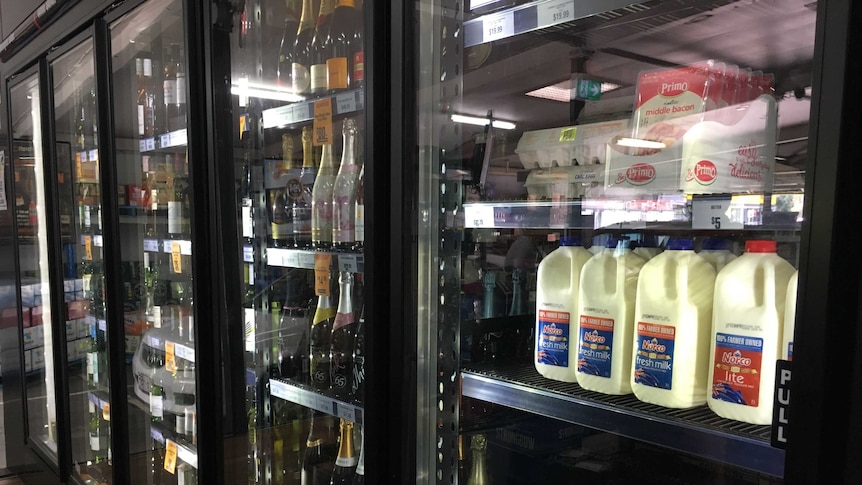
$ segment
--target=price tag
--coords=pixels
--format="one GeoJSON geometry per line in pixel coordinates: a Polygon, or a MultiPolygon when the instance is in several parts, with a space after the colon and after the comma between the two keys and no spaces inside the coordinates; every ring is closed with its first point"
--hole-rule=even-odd
{"type": "Polygon", "coordinates": [[[314,266],[315,276],[315,294],[319,296],[330,296],[330,278],[331,256],[330,254],[314,254],[315,262],[314,266]]]}
{"type": "Polygon", "coordinates": [[[177,369],[175,357],[175,343],[166,340],[165,345],[165,370],[171,373],[176,373],[177,369]]]}
{"type": "Polygon", "coordinates": [[[163,241],[163,252],[166,253],[170,254],[172,251],[172,241],[168,240],[164,240],[166,241],[163,241]]]}
{"type": "Polygon", "coordinates": [[[483,43],[485,43],[513,36],[514,34],[514,12],[510,11],[499,15],[491,15],[483,19],[483,43]]]}
{"type": "Polygon", "coordinates": [[[160,339],[151,335],[147,335],[147,344],[151,347],[155,349],[159,349],[161,348],[161,344],[160,339]]]}
{"type": "Polygon", "coordinates": [[[538,21],[538,27],[541,28],[557,24],[574,20],[574,0],[560,0],[560,1],[541,4],[537,7],[538,21]]]}
{"type": "Polygon", "coordinates": [[[254,261],[254,250],[252,246],[244,246],[243,249],[243,261],[246,262],[253,263],[254,261]]]}
{"type": "Polygon", "coordinates": [[[299,253],[293,252],[288,251],[282,255],[283,266],[288,267],[294,267],[292,268],[300,267],[299,260],[300,262],[299,253]]]}
{"type": "Polygon", "coordinates": [[[83,162],[87,162],[88,160],[88,153],[87,151],[84,151],[80,152],[81,161],[83,162]]]}
{"type": "Polygon", "coordinates": [[[192,242],[188,240],[182,240],[184,241],[180,241],[181,253],[182,255],[191,256],[192,252],[192,242]]]}
{"type": "Polygon", "coordinates": [[[163,435],[157,428],[153,427],[152,429],[151,427],[151,435],[153,439],[160,443],[164,443],[165,439],[163,435]]]}
{"type": "Polygon", "coordinates": [[[181,246],[178,241],[171,241],[171,255],[173,270],[176,274],[182,273],[182,259],[181,246]]]}
{"type": "Polygon", "coordinates": [[[357,256],[353,255],[339,255],[338,258],[339,271],[349,272],[353,273],[357,272],[357,256]]]}
{"type": "Polygon", "coordinates": [[[171,138],[170,134],[164,134],[160,136],[160,147],[165,148],[170,147],[171,145],[171,138]]]}
{"type": "Polygon", "coordinates": [[[292,106],[292,120],[294,123],[311,119],[310,103],[300,103],[292,106]]]}
{"type": "Polygon", "coordinates": [[[188,143],[188,133],[186,128],[170,133],[170,142],[172,147],[182,146],[186,146],[188,143]]]}
{"type": "Polygon", "coordinates": [[[337,415],[338,417],[352,422],[356,422],[355,409],[351,406],[344,404],[336,404],[337,410],[337,415]]]}
{"type": "Polygon", "coordinates": [[[102,402],[102,416],[105,421],[110,421],[110,404],[106,402],[102,402]]]}
{"type": "Polygon", "coordinates": [[[356,101],[356,97],[354,92],[347,92],[336,95],[337,114],[341,114],[355,112],[357,109],[356,101]]]}
{"type": "Polygon", "coordinates": [[[98,322],[98,327],[101,331],[105,332],[107,331],[107,327],[106,320],[102,319],[100,319],[96,322],[98,322]]]}
{"type": "Polygon", "coordinates": [[[735,221],[731,218],[731,196],[724,197],[694,198],[692,201],[692,229],[722,230],[743,229],[745,225],[741,222],[735,221]]]}
{"type": "Polygon", "coordinates": [[[89,155],[88,157],[90,162],[95,162],[99,160],[98,149],[93,149],[89,151],[89,155]]]}
{"type": "Polygon", "coordinates": [[[287,105],[263,111],[263,125],[265,129],[287,125],[293,123],[293,110],[292,105],[287,105]]]}
{"type": "Polygon", "coordinates": [[[147,146],[146,141],[147,140],[143,139],[139,141],[139,150],[140,152],[144,152],[147,151],[147,146]]]}
{"type": "Polygon", "coordinates": [[[152,239],[144,239],[143,243],[144,251],[151,252],[159,252],[159,244],[158,240],[152,239]]]}
{"type": "Polygon", "coordinates": [[[270,391],[272,396],[291,402],[297,402],[298,398],[298,393],[294,387],[280,381],[274,380],[270,380],[270,391]]]}
{"type": "MultiPolygon", "coordinates": [[[[239,118],[239,128],[240,138],[247,130],[247,125],[248,115],[241,115],[239,118]]],[[[263,112],[264,116],[266,116],[266,111],[263,112]]],[[[266,110],[269,111],[271,110],[266,110]]]]}
{"type": "Polygon", "coordinates": [[[313,399],[312,407],[317,410],[331,415],[335,415],[335,402],[330,399],[323,396],[315,395],[313,399]]]}
{"type": "Polygon", "coordinates": [[[153,138],[149,138],[147,139],[146,140],[146,151],[150,151],[155,150],[155,139],[153,138]]]}
{"type": "Polygon", "coordinates": [[[313,146],[331,145],[333,139],[332,128],[332,98],[327,98],[314,103],[313,141],[313,146]]]}
{"type": "Polygon", "coordinates": [[[478,204],[469,204],[464,206],[465,227],[470,228],[494,228],[494,210],[493,206],[478,204]]]}
{"type": "Polygon", "coordinates": [[[571,142],[575,141],[576,137],[577,129],[576,127],[567,127],[561,129],[559,141],[562,142],[571,142]]]}
{"type": "Polygon", "coordinates": [[[101,235],[95,235],[93,239],[93,245],[96,247],[103,247],[103,236],[101,235]]]}
{"type": "Polygon", "coordinates": [[[176,465],[177,457],[177,444],[170,440],[166,440],[166,451],[164,465],[164,470],[172,474],[175,474],[176,465]]]}
{"type": "Polygon", "coordinates": [[[85,256],[87,260],[91,261],[93,260],[92,251],[92,243],[91,236],[87,235],[85,237],[84,235],[85,256]]]}
{"type": "Polygon", "coordinates": [[[175,344],[175,353],[176,357],[182,358],[190,362],[195,362],[195,353],[194,349],[180,344],[175,344]]]}

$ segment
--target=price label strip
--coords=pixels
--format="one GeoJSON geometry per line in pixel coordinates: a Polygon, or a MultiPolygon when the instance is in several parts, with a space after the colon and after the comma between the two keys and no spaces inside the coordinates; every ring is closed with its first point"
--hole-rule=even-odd
{"type": "Polygon", "coordinates": [[[147,139],[146,140],[146,151],[151,151],[155,150],[155,139],[153,138],[149,138],[147,139]]]}
{"type": "Polygon", "coordinates": [[[356,415],[354,407],[346,404],[342,404],[336,403],[338,417],[356,423],[356,415]]]}
{"type": "Polygon", "coordinates": [[[166,451],[164,465],[164,470],[171,474],[175,474],[177,458],[177,444],[170,440],[166,440],[166,451]]]}
{"type": "Polygon", "coordinates": [[[316,261],[315,258],[317,254],[310,252],[300,252],[297,257],[297,268],[308,269],[315,269],[316,265],[316,261]]]}
{"type": "Polygon", "coordinates": [[[731,218],[731,204],[732,200],[730,196],[724,196],[722,197],[697,197],[692,200],[692,229],[721,230],[725,230],[744,229],[744,224],[731,218]]]}
{"type": "Polygon", "coordinates": [[[300,254],[292,251],[287,251],[284,255],[282,260],[285,267],[291,267],[295,268],[300,267],[299,260],[300,262],[300,254]]]}
{"type": "Polygon", "coordinates": [[[171,250],[173,271],[178,274],[182,273],[182,257],[181,244],[177,241],[173,241],[171,244],[171,250]]]}
{"type": "Polygon", "coordinates": [[[93,243],[95,247],[103,247],[104,243],[103,242],[103,236],[101,235],[97,235],[93,237],[93,243]]]}
{"type": "Polygon", "coordinates": [[[314,103],[313,141],[313,146],[331,145],[333,140],[332,113],[332,98],[327,98],[314,103]]]}
{"type": "Polygon", "coordinates": [[[253,263],[254,261],[254,248],[251,246],[244,246],[243,249],[243,260],[244,262],[253,263]]]}
{"type": "Polygon", "coordinates": [[[513,36],[515,32],[514,29],[514,12],[510,11],[499,15],[490,15],[482,19],[483,25],[483,43],[485,43],[513,36]]]}
{"type": "Polygon", "coordinates": [[[358,271],[358,264],[357,259],[360,257],[356,255],[338,255],[338,261],[339,271],[355,273],[358,271]]]}
{"type": "Polygon", "coordinates": [[[195,349],[179,344],[174,344],[175,348],[175,353],[176,357],[182,358],[190,362],[195,362],[195,349]]]}
{"type": "Polygon", "coordinates": [[[465,227],[470,228],[494,228],[494,208],[491,206],[479,204],[469,204],[464,206],[465,222],[465,227]]]}
{"type": "Polygon", "coordinates": [[[330,296],[330,280],[331,254],[314,254],[315,262],[314,266],[315,276],[315,294],[319,296],[330,296]]]}
{"type": "Polygon", "coordinates": [[[169,341],[165,343],[165,370],[175,375],[177,369],[175,357],[175,344],[169,341]]]}
{"type": "Polygon", "coordinates": [[[88,236],[84,236],[85,256],[87,260],[91,261],[93,260],[92,247],[92,241],[91,236],[87,235],[88,236]]]}
{"type": "Polygon", "coordinates": [[[151,252],[159,252],[159,244],[158,240],[152,239],[144,239],[143,243],[144,251],[151,252]]]}
{"type": "Polygon", "coordinates": [[[335,101],[336,99],[337,113],[342,114],[354,112],[357,110],[356,96],[356,92],[347,92],[336,95],[335,101]]]}

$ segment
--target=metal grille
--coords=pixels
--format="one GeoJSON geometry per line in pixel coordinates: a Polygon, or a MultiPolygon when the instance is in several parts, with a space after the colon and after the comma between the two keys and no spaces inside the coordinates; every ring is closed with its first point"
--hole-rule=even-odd
{"type": "Polygon", "coordinates": [[[576,384],[556,381],[545,378],[538,374],[532,365],[503,366],[471,365],[463,370],[493,379],[554,393],[567,400],[576,400],[584,404],[616,409],[624,413],[641,417],[645,419],[660,420],[673,424],[699,427],[761,441],[768,443],[770,439],[770,427],[739,422],[722,418],[716,415],[706,405],[688,409],[670,409],[642,402],[632,395],[614,396],[597,393],[585,390],[576,384]]]}

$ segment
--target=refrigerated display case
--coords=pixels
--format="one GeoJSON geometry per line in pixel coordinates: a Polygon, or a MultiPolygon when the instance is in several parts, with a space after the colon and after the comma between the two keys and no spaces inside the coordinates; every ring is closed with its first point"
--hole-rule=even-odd
{"type": "Polygon", "coordinates": [[[431,407],[435,448],[420,449],[419,463],[430,463],[436,483],[568,483],[579,478],[616,484],[638,481],[773,483],[827,476],[790,459],[811,450],[806,438],[823,436],[822,420],[797,410],[794,439],[786,441],[786,385],[793,359],[793,397],[822,411],[816,382],[823,377],[821,331],[838,323],[821,324],[823,290],[828,284],[828,242],[815,231],[838,224],[831,213],[811,211],[835,195],[828,185],[843,163],[822,148],[824,126],[835,125],[840,98],[818,90],[844,67],[823,52],[847,32],[825,28],[846,5],[827,11],[823,2],[577,2],[569,0],[416,2],[418,25],[414,43],[417,144],[418,326],[431,345],[427,372],[420,368],[419,398],[431,407]]]}

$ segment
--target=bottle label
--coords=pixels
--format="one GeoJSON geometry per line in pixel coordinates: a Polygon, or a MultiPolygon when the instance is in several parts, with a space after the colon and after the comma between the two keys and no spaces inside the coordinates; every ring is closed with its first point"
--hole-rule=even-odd
{"type": "Polygon", "coordinates": [[[177,100],[177,80],[164,80],[163,85],[163,89],[164,103],[167,105],[176,104],[177,100]]]}
{"type": "Polygon", "coordinates": [[[96,431],[89,433],[89,439],[90,447],[92,451],[99,451],[100,449],[100,439],[97,431],[96,431]]]}
{"type": "Polygon", "coordinates": [[[673,359],[676,327],[643,322],[638,322],[635,354],[634,373],[634,382],[643,385],[668,390],[672,389],[673,359]]]}
{"type": "Polygon", "coordinates": [[[542,364],[563,367],[568,367],[569,348],[570,342],[570,313],[566,312],[539,310],[538,324],[539,336],[537,354],[537,362],[542,364]]]}
{"type": "Polygon", "coordinates": [[[181,105],[186,103],[186,86],[185,77],[184,73],[177,73],[176,88],[176,102],[181,105]]]}
{"type": "Polygon", "coordinates": [[[358,242],[363,242],[365,229],[364,224],[364,204],[358,204],[358,202],[355,206],[355,240],[358,242]]]}
{"type": "Polygon", "coordinates": [[[157,418],[163,418],[163,397],[160,395],[150,394],[150,413],[152,417],[157,418]]]}
{"type": "Polygon", "coordinates": [[[352,391],[355,395],[360,388],[365,379],[364,356],[354,355],[353,376],[352,387],[352,391]]]}
{"type": "Polygon", "coordinates": [[[253,223],[251,201],[247,199],[243,199],[243,205],[241,210],[242,214],[242,233],[244,238],[250,239],[254,237],[253,228],[253,223]],[[246,206],[246,200],[249,203],[246,206]]]}
{"type": "Polygon", "coordinates": [[[351,468],[357,466],[358,462],[358,458],[356,457],[344,458],[346,457],[338,457],[336,461],[336,466],[346,468],[351,468]]]}
{"type": "Polygon", "coordinates": [[[334,57],[336,58],[331,58],[326,61],[327,77],[327,88],[330,90],[343,90],[348,88],[348,80],[347,57],[334,57]]]}
{"type": "Polygon", "coordinates": [[[84,227],[89,229],[91,226],[91,215],[90,206],[84,206],[84,227]]]}
{"type": "Polygon", "coordinates": [[[98,354],[97,352],[91,352],[89,356],[88,361],[92,361],[93,380],[94,384],[98,384],[99,382],[98,354]]]}
{"type": "MultiPolygon", "coordinates": [[[[318,388],[328,388],[329,379],[330,365],[328,358],[320,357],[320,358],[311,358],[311,374],[314,385],[318,388]]],[[[314,353],[314,349],[312,349],[312,353],[314,353]]]]}
{"type": "Polygon", "coordinates": [[[307,92],[310,86],[310,77],[308,69],[301,64],[296,63],[292,63],[292,73],[293,89],[295,93],[299,94],[307,92]]]}
{"type": "Polygon", "coordinates": [[[335,317],[332,330],[333,332],[338,329],[345,326],[355,323],[355,315],[354,311],[349,313],[337,313],[335,317]]]}
{"type": "Polygon", "coordinates": [[[168,201],[168,231],[173,234],[178,234],[182,232],[182,203],[177,201],[168,201]]]}
{"type": "Polygon", "coordinates": [[[315,91],[326,90],[327,86],[327,68],[326,64],[316,64],[311,66],[311,91],[314,92],[315,91]]]}
{"type": "Polygon", "coordinates": [[[585,315],[580,315],[580,328],[578,358],[578,372],[596,376],[610,378],[611,372],[612,347],[614,328],[614,320],[610,319],[585,315]]]}
{"type": "Polygon", "coordinates": [[[359,51],[361,52],[354,53],[353,58],[354,64],[353,72],[353,76],[354,82],[363,81],[364,79],[364,51],[359,51]]]}
{"type": "Polygon", "coordinates": [[[139,136],[144,136],[145,132],[145,126],[144,105],[137,105],[138,132],[139,136]]]}
{"type": "Polygon", "coordinates": [[[150,59],[144,59],[143,62],[143,73],[145,77],[152,77],[152,60],[150,59]]]}
{"type": "Polygon", "coordinates": [[[285,187],[286,193],[289,198],[294,201],[301,200],[303,196],[303,186],[299,178],[289,178],[285,187]]]}
{"type": "Polygon", "coordinates": [[[88,375],[93,375],[94,373],[94,362],[93,358],[94,354],[92,353],[87,353],[86,358],[86,370],[88,375]]]}
{"type": "Polygon", "coordinates": [[[712,399],[748,406],[755,407],[759,405],[760,382],[763,342],[761,338],[721,333],[717,333],[715,344],[714,371],[712,385],[712,399]]]}

